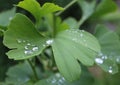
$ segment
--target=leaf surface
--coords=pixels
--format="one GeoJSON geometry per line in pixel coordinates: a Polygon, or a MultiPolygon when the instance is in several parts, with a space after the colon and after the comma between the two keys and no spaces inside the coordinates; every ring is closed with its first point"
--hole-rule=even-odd
{"type": "Polygon", "coordinates": [[[40,35],[38,31],[36,29],[33,23],[24,15],[20,14],[16,14],[16,15],[11,21],[9,27],[8,25],[8,29],[4,34],[4,44],[11,49],[7,54],[8,55],[10,59],[20,60],[21,59],[26,59],[37,55],[40,54],[45,47],[43,44],[44,44],[46,40],[45,39],[42,35],[40,35]]]}

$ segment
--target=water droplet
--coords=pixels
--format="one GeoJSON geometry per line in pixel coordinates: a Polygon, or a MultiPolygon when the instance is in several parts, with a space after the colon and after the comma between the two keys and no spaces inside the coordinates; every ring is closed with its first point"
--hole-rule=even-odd
{"type": "Polygon", "coordinates": [[[57,82],[55,81],[57,81],[54,77],[51,82],[53,84],[57,82]]]}
{"type": "Polygon", "coordinates": [[[27,55],[32,54],[34,52],[31,50],[26,50],[23,52],[27,55]]]}
{"type": "Polygon", "coordinates": [[[57,72],[56,77],[60,78],[58,77],[60,77],[62,76],[58,73],[57,72]]]}
{"type": "Polygon", "coordinates": [[[29,43],[27,43],[27,45],[32,45],[29,43]]]}
{"type": "Polygon", "coordinates": [[[81,30],[81,32],[86,32],[83,30],[81,30]]]}
{"type": "Polygon", "coordinates": [[[83,37],[83,34],[81,32],[80,37],[83,37]]]}
{"type": "Polygon", "coordinates": [[[17,40],[18,43],[22,43],[22,40],[18,39],[17,40]]]}
{"type": "Polygon", "coordinates": [[[120,62],[120,59],[118,58],[117,57],[116,62],[120,62]]]}
{"type": "Polygon", "coordinates": [[[49,40],[47,40],[46,43],[47,45],[51,45],[53,42],[53,40],[51,39],[49,40]]]}
{"type": "Polygon", "coordinates": [[[95,61],[97,64],[103,64],[103,60],[100,58],[96,58],[95,61]]]}
{"type": "Polygon", "coordinates": [[[113,66],[110,66],[108,72],[111,73],[113,72],[112,67],[113,66]]]}
{"type": "Polygon", "coordinates": [[[26,51],[28,48],[28,46],[23,47],[25,48],[26,51]]]}
{"type": "Polygon", "coordinates": [[[9,17],[9,20],[12,20],[13,17],[9,17]]]}
{"type": "Polygon", "coordinates": [[[36,46],[31,49],[34,51],[38,51],[38,47],[36,46]]]}

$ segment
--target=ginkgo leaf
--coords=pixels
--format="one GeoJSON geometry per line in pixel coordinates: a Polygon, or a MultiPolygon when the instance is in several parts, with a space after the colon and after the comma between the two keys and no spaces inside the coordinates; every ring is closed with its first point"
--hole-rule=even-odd
{"type": "Polygon", "coordinates": [[[4,45],[5,45],[9,48],[13,50],[10,50],[7,54],[10,59],[20,60],[21,59],[26,59],[34,56],[40,54],[45,47],[43,44],[45,43],[45,38],[39,34],[39,31],[38,33],[33,23],[24,15],[20,14],[16,14],[16,15],[11,21],[8,27],[8,29],[9,30],[5,31],[4,36],[4,45]]]}
{"type": "Polygon", "coordinates": [[[103,67],[101,68],[107,72],[114,74],[118,72],[118,68],[117,63],[120,63],[120,55],[119,57],[120,53],[120,42],[119,37],[116,33],[112,31],[107,29],[108,28],[102,25],[100,25],[96,27],[96,30],[95,35],[98,39],[100,43],[101,47],[101,53],[97,56],[99,57],[95,59],[97,64],[101,67],[103,67]]]}
{"type": "Polygon", "coordinates": [[[87,32],[83,31],[84,30],[72,29],[68,29],[68,30],[60,32],[57,34],[52,44],[53,54],[54,54],[55,60],[59,70],[62,74],[67,80],[72,81],[79,78],[80,76],[81,70],[79,64],[77,60],[78,60],[83,64],[89,66],[93,65],[94,64],[94,60],[98,52],[100,52],[100,47],[98,42],[96,38],[87,32]]]}
{"type": "Polygon", "coordinates": [[[20,4],[16,5],[22,8],[23,8],[28,11],[35,17],[36,21],[38,21],[38,23],[42,16],[48,15],[47,14],[62,10],[63,10],[63,8],[58,6],[59,5],[56,5],[52,3],[46,3],[42,6],[40,6],[40,4],[35,0],[25,0],[20,2],[18,3],[20,4]]]}

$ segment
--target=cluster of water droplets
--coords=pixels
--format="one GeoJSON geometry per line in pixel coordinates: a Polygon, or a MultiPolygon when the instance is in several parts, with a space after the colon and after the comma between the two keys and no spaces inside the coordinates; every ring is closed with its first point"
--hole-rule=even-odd
{"type": "MultiPolygon", "coordinates": [[[[99,53],[98,57],[95,58],[95,62],[99,65],[107,69],[105,70],[112,74],[116,72],[117,72],[117,66],[113,61],[112,63],[113,56],[108,56],[101,53],[99,53]]],[[[117,60],[119,63],[120,58],[116,58],[116,62],[117,60]]]]}
{"type": "Polygon", "coordinates": [[[72,30],[67,30],[67,31],[73,38],[73,33],[74,35],[75,33],[74,38],[71,39],[75,42],[77,42],[83,44],[85,46],[87,46],[87,40],[85,38],[84,32],[86,31],[83,30],[71,29],[72,30]]]}
{"type": "Polygon", "coordinates": [[[100,52],[98,55],[99,56],[95,58],[95,62],[98,64],[103,64],[106,59],[108,59],[108,57],[100,52]]]}
{"type": "Polygon", "coordinates": [[[24,44],[25,45],[24,48],[24,54],[28,55],[33,54],[33,53],[38,51],[39,49],[39,47],[33,44],[32,44],[27,40],[22,40],[18,39],[17,42],[20,44],[24,44]]]}
{"type": "Polygon", "coordinates": [[[53,43],[53,39],[48,39],[50,40],[47,40],[45,44],[43,44],[44,47],[49,46],[53,43]]]}
{"type": "Polygon", "coordinates": [[[48,83],[55,85],[64,85],[64,84],[66,81],[64,77],[62,77],[58,72],[55,76],[48,79],[47,80],[48,83]]]}

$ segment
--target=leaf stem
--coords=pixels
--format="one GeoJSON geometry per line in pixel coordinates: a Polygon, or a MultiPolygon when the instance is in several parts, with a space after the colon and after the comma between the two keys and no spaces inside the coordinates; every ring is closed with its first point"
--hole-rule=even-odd
{"type": "Polygon", "coordinates": [[[72,0],[69,4],[64,7],[64,10],[61,11],[55,14],[57,16],[61,15],[64,11],[65,11],[75,3],[78,1],[76,0],[72,0]]]}
{"type": "Polygon", "coordinates": [[[77,24],[78,28],[85,22],[86,18],[82,17],[78,22],[78,26],[77,24]]]}
{"type": "Polygon", "coordinates": [[[33,70],[34,75],[36,82],[38,80],[37,71],[36,73],[35,65],[33,65],[31,61],[29,59],[27,60],[29,64],[30,65],[32,70],[33,70]]]}

